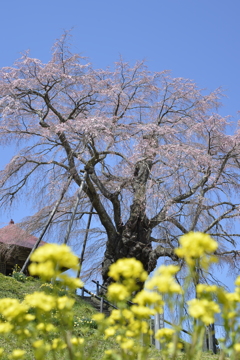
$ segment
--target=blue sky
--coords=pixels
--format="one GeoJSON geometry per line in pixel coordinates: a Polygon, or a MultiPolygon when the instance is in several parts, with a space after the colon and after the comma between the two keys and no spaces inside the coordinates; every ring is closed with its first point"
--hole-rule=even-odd
{"type": "MultiPolygon", "coordinates": [[[[224,115],[231,114],[236,123],[238,118],[240,86],[240,69],[239,65],[240,55],[240,0],[234,0],[123,0],[119,1],[113,0],[42,0],[38,2],[27,0],[6,0],[1,2],[0,43],[1,54],[0,59],[0,67],[9,66],[28,48],[31,52],[31,56],[39,58],[46,63],[50,58],[51,48],[56,38],[60,37],[64,30],[72,29],[72,50],[88,57],[96,68],[105,68],[112,65],[120,55],[127,61],[133,62],[145,59],[150,70],[154,71],[171,70],[174,76],[178,76],[193,79],[200,88],[205,88],[210,91],[220,86],[224,89],[227,97],[223,99],[224,107],[219,111],[224,115]]],[[[25,203],[7,213],[1,214],[0,226],[6,225],[11,217],[17,222],[33,211],[25,203]]],[[[1,148],[0,168],[1,170],[15,150],[10,148],[1,148]]]]}
{"type": "MultiPolygon", "coordinates": [[[[205,88],[210,91],[220,86],[224,89],[226,96],[223,100],[224,107],[219,111],[224,115],[232,115],[235,122],[238,118],[240,86],[240,69],[239,65],[240,55],[240,23],[239,19],[240,7],[240,0],[137,0],[124,0],[120,1],[112,0],[43,0],[39,2],[35,2],[28,0],[6,0],[1,3],[0,39],[1,54],[0,59],[0,67],[9,66],[28,48],[31,52],[31,56],[39,58],[46,63],[50,58],[51,48],[56,38],[60,37],[64,30],[72,29],[72,50],[88,57],[96,68],[105,68],[112,65],[121,55],[127,61],[133,62],[145,59],[151,71],[171,70],[173,75],[193,79],[200,88],[205,88]]],[[[25,214],[31,214],[32,209],[23,203],[20,208],[1,215],[0,226],[7,223],[12,216],[15,221],[20,221],[25,214]]],[[[8,161],[14,150],[7,148],[1,149],[0,168],[8,161]]]]}

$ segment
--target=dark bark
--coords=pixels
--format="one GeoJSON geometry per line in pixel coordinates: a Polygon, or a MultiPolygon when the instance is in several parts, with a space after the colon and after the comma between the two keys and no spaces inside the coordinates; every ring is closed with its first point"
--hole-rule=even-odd
{"type": "Polygon", "coordinates": [[[102,274],[104,286],[107,286],[111,281],[108,275],[109,266],[121,258],[129,258],[133,257],[142,262],[144,269],[149,273],[155,269],[157,262],[157,257],[153,256],[153,251],[151,241],[151,234],[152,230],[150,226],[150,222],[146,215],[146,185],[152,164],[151,161],[145,160],[137,163],[135,167],[134,176],[132,185],[133,189],[133,202],[130,208],[130,213],[128,221],[124,224],[117,225],[117,231],[111,234],[110,237],[108,233],[108,239],[104,256],[104,260],[102,264],[102,274]]]}
{"type": "Polygon", "coordinates": [[[140,204],[135,203],[131,208],[131,215],[129,219],[125,225],[123,224],[119,227],[119,231],[114,234],[116,235],[111,238],[108,238],[106,249],[104,256],[104,260],[102,264],[102,274],[104,286],[108,286],[111,281],[108,275],[109,266],[121,258],[129,258],[133,257],[142,262],[144,269],[149,273],[155,269],[157,262],[157,257],[153,256],[153,251],[151,241],[151,233],[152,231],[149,225],[149,219],[144,215],[140,212],[139,216],[133,216],[134,212],[139,212],[140,204]]]}

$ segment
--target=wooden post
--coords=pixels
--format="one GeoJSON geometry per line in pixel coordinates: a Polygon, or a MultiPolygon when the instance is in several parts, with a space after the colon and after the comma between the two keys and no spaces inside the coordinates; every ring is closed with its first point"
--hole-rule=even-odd
{"type": "Polygon", "coordinates": [[[45,225],[43,230],[34,246],[33,247],[22,268],[20,272],[24,272],[29,262],[30,258],[32,254],[38,246],[41,241],[51,222],[61,202],[63,197],[69,186],[72,180],[72,176],[70,176],[67,183],[64,186],[60,196],[53,209],[49,216],[49,217],[45,225]]]}
{"type": "MultiPolygon", "coordinates": [[[[89,216],[86,230],[84,239],[83,244],[81,255],[79,261],[79,269],[77,274],[77,278],[81,277],[80,276],[81,269],[84,258],[84,255],[89,231],[92,217],[93,207],[92,205],[91,207],[89,216]]],[[[98,294],[99,292],[97,292],[97,296],[98,294]]],[[[96,290],[98,291],[98,289],[96,290]]]]}
{"type": "MultiPolygon", "coordinates": [[[[154,334],[156,334],[156,332],[160,329],[164,327],[164,315],[162,314],[156,314],[154,317],[154,334]]],[[[159,341],[155,339],[155,345],[156,349],[160,350],[161,349],[161,345],[159,341]]]]}
{"type": "Polygon", "coordinates": [[[82,287],[81,294],[82,299],[84,296],[84,287],[82,287]]]}
{"type": "Polygon", "coordinates": [[[97,281],[96,288],[96,294],[99,295],[99,281],[97,281]]]}
{"type": "Polygon", "coordinates": [[[84,184],[85,184],[86,176],[87,176],[87,172],[85,169],[83,176],[81,184],[78,190],[77,197],[74,208],[72,212],[72,215],[70,220],[68,224],[67,232],[64,239],[64,244],[67,244],[71,231],[72,225],[75,218],[76,213],[77,209],[80,199],[84,184]]]}
{"type": "Polygon", "coordinates": [[[102,300],[104,300],[102,296],[101,298],[100,307],[100,313],[103,313],[103,305],[104,301],[102,300]]]}

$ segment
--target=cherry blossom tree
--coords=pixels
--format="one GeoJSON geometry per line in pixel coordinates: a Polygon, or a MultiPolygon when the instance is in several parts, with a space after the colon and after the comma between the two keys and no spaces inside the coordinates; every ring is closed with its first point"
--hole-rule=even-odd
{"type": "Polygon", "coordinates": [[[12,66],[0,69],[0,145],[17,145],[16,154],[0,174],[0,197],[2,206],[9,206],[23,196],[35,196],[40,211],[32,218],[36,225],[36,217],[44,217],[71,175],[72,181],[55,218],[56,223],[60,219],[66,223],[69,219],[69,212],[74,201],[74,195],[83,180],[83,172],[87,172],[77,218],[92,206],[106,237],[102,268],[102,274],[105,284],[109,281],[107,273],[110,265],[118,259],[124,257],[134,257],[140,260],[149,274],[154,269],[159,258],[164,256],[174,262],[179,260],[174,253],[174,247],[178,245],[179,236],[190,231],[200,231],[211,234],[219,243],[218,256],[237,267],[237,241],[239,234],[234,229],[232,219],[239,219],[239,203],[237,195],[240,181],[239,167],[240,163],[239,129],[229,136],[229,118],[219,115],[221,93],[219,89],[209,94],[197,88],[193,81],[181,78],[172,78],[168,71],[151,73],[142,61],[132,66],[120,59],[113,70],[94,69],[85,59],[69,51],[67,34],[54,44],[51,60],[46,64],[25,54],[12,66]]]}

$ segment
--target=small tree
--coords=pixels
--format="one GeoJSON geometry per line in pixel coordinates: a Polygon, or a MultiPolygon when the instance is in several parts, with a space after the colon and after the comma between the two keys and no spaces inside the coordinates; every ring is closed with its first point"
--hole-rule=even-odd
{"type": "Polygon", "coordinates": [[[174,261],[178,260],[172,249],[178,244],[178,236],[187,232],[200,230],[213,236],[219,243],[218,256],[232,261],[239,253],[235,250],[237,234],[229,228],[230,220],[239,216],[239,203],[236,195],[239,188],[239,174],[240,154],[238,130],[233,136],[226,133],[228,118],[218,115],[221,93],[219,89],[209,94],[200,91],[192,81],[181,78],[171,78],[169,72],[150,73],[143,62],[136,63],[133,67],[121,60],[115,64],[115,70],[96,70],[80,56],[69,52],[66,34],[54,46],[51,60],[46,64],[25,54],[11,67],[2,68],[0,72],[0,137],[1,145],[17,144],[19,151],[1,173],[1,205],[9,205],[27,190],[38,199],[40,208],[56,200],[59,192],[70,174],[73,178],[71,188],[65,197],[58,215],[67,220],[73,193],[81,184],[83,171],[88,171],[79,213],[92,205],[107,236],[105,251],[102,266],[102,274],[105,284],[108,280],[108,267],[118,259],[124,257],[134,257],[140,260],[149,274],[155,268],[158,258],[165,256],[174,261]]]}

